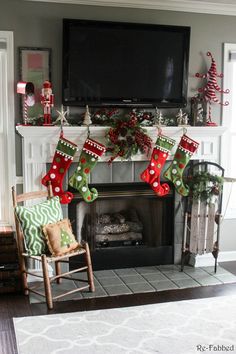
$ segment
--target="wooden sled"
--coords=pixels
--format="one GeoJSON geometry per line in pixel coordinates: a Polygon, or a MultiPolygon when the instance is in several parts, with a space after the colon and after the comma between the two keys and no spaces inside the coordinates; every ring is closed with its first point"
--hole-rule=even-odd
{"type": "Polygon", "coordinates": [[[222,195],[223,189],[222,185],[223,181],[222,178],[224,175],[224,169],[218,164],[211,162],[202,162],[192,165],[188,172],[188,180],[196,180],[196,178],[209,175],[212,180],[209,182],[200,182],[202,193],[194,192],[194,188],[191,188],[190,195],[187,197],[185,209],[184,228],[182,243],[181,271],[183,271],[186,260],[190,254],[201,255],[211,252],[215,260],[214,272],[217,272],[217,262],[219,249],[220,226],[222,207],[222,195]],[[215,185],[219,186],[218,182],[214,180],[217,179],[222,180],[220,187],[219,189],[215,185]],[[210,198],[204,200],[204,189],[205,191],[205,197],[212,193],[210,198]]]}

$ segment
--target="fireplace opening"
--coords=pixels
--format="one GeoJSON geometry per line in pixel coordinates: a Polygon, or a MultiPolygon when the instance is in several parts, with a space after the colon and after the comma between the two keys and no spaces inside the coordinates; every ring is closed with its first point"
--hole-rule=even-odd
{"type": "MultiPolygon", "coordinates": [[[[99,196],[97,200],[91,204],[84,202],[80,195],[76,194],[68,209],[70,221],[72,219],[73,230],[79,241],[88,241],[90,248],[92,261],[94,270],[148,266],[173,263],[174,215],[174,193],[172,192],[164,197],[159,197],[144,183],[92,185],[99,190],[99,196]]],[[[69,265],[73,268],[73,264],[69,265]]]]}

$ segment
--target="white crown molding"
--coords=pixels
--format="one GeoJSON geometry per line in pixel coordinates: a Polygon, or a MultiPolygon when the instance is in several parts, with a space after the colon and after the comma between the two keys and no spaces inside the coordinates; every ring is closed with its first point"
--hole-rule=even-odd
{"type": "Polygon", "coordinates": [[[234,0],[193,0],[26,0],[24,1],[39,2],[47,2],[63,4],[85,5],[100,6],[120,7],[131,8],[150,9],[163,10],[176,11],[198,13],[212,14],[227,15],[236,16],[236,4],[234,0]]]}

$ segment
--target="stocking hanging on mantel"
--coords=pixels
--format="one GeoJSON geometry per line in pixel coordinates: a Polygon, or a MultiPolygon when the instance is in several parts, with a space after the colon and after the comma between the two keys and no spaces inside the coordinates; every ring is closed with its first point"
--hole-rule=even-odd
{"type": "Polygon", "coordinates": [[[141,173],[140,177],[143,181],[148,183],[156,194],[159,196],[163,196],[169,193],[170,188],[167,183],[160,184],[160,177],[161,171],[169,154],[169,153],[175,144],[175,140],[172,139],[163,135],[159,135],[152,153],[150,162],[146,170],[141,173]]]}
{"type": "Polygon", "coordinates": [[[226,94],[230,92],[229,89],[223,90],[217,83],[217,78],[222,78],[223,74],[217,72],[216,63],[211,53],[212,52],[207,52],[207,56],[211,56],[211,64],[210,68],[207,73],[203,74],[197,73],[195,75],[196,77],[201,78],[207,79],[207,81],[206,85],[198,89],[198,92],[202,93],[203,97],[203,99],[209,103],[209,108],[208,112],[207,125],[211,126],[215,126],[217,124],[213,122],[212,123],[211,114],[211,104],[212,102],[217,103],[223,106],[225,106],[229,105],[229,101],[221,102],[220,99],[216,96],[216,92],[222,94],[222,93],[226,94]]]}
{"type": "Polygon", "coordinates": [[[66,204],[70,203],[73,198],[73,194],[68,191],[63,191],[63,185],[62,187],[64,177],[66,172],[69,168],[73,160],[73,158],[77,150],[77,145],[74,143],[64,138],[62,133],[58,141],[52,163],[50,169],[47,174],[42,178],[42,184],[46,186],[50,180],[52,186],[53,194],[60,197],[61,204],[66,204]]]}
{"type": "Polygon", "coordinates": [[[164,177],[173,183],[177,192],[183,196],[188,196],[189,192],[189,187],[184,184],[183,179],[183,174],[184,170],[192,156],[197,149],[199,145],[199,143],[195,141],[186,135],[184,134],[181,138],[172,162],[168,169],[164,172],[164,177]]]}
{"type": "Polygon", "coordinates": [[[80,192],[81,195],[86,202],[93,202],[98,196],[98,191],[94,188],[89,189],[88,184],[88,178],[90,173],[97,163],[99,158],[104,154],[106,150],[105,146],[94,140],[89,138],[87,138],[82,149],[78,165],[73,175],[69,179],[69,185],[80,192]]]}

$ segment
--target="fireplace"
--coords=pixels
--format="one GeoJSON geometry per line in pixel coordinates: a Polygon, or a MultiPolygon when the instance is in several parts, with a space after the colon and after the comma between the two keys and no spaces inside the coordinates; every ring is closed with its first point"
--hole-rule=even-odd
{"type": "MultiPolygon", "coordinates": [[[[50,165],[53,157],[60,132],[60,127],[53,126],[49,127],[17,126],[16,129],[22,138],[23,174],[23,178],[18,177],[18,188],[22,188],[21,183],[23,186],[23,192],[29,192],[46,188],[41,185],[41,179],[46,173],[48,164],[50,165]]],[[[146,155],[138,154],[132,158],[132,161],[115,162],[110,165],[106,162],[109,158],[109,156],[104,155],[97,165],[90,177],[90,184],[98,184],[99,198],[91,208],[92,215],[96,215],[96,208],[100,200],[107,200],[107,191],[104,184],[110,184],[123,183],[123,187],[128,186],[127,190],[123,190],[124,193],[137,189],[136,182],[140,181],[139,174],[146,168],[148,159],[146,155]],[[130,182],[132,186],[128,185],[130,182]]],[[[181,257],[181,253],[183,229],[183,214],[180,203],[181,197],[177,194],[173,194],[162,200],[170,206],[163,209],[167,216],[166,219],[173,229],[171,235],[172,238],[169,244],[153,247],[148,244],[137,245],[133,254],[147,262],[151,261],[151,256],[153,251],[155,262],[170,263],[179,264],[181,257]],[[168,261],[164,259],[161,261],[158,254],[158,248],[163,247],[170,250],[165,253],[171,255],[168,261]],[[141,249],[149,248],[148,256],[143,257],[141,249]]],[[[193,156],[192,160],[220,162],[220,148],[222,139],[225,129],[224,127],[188,127],[188,135],[200,143],[197,153],[193,156]]],[[[71,169],[75,168],[81,150],[84,142],[87,136],[87,127],[82,127],[69,126],[63,128],[66,138],[78,144],[79,150],[74,159],[75,166],[71,166],[71,169]]],[[[112,262],[116,257],[120,248],[125,254],[131,246],[123,247],[115,247],[111,249],[109,255],[108,248],[94,249],[94,245],[91,245],[94,260],[98,253],[102,259],[109,256],[112,262]]],[[[104,144],[107,127],[93,126],[90,129],[90,137],[104,144]]],[[[67,218],[69,210],[69,216],[72,220],[76,220],[76,210],[78,204],[82,202],[79,195],[75,194],[76,198],[69,207],[63,206],[64,216],[67,218]],[[71,208],[75,203],[75,207],[71,208]]],[[[182,127],[163,127],[163,134],[174,138],[177,142],[183,133],[182,127]]],[[[158,133],[156,127],[146,127],[147,132],[154,142],[158,133]]],[[[140,200],[147,200],[155,199],[148,185],[146,185],[146,192],[151,194],[149,197],[139,196],[140,200]]],[[[133,204],[137,204],[134,196],[130,196],[126,198],[133,200],[133,204]]],[[[64,189],[67,189],[68,176],[66,176],[64,189]]],[[[77,235],[77,225],[74,224],[75,231],[77,235]]],[[[173,155],[169,155],[169,160],[171,160],[173,155]]],[[[116,258],[122,259],[122,255],[116,258]]],[[[133,256],[130,256],[130,263],[133,256]]],[[[110,200],[114,201],[113,196],[110,200]]],[[[69,174],[73,173],[72,169],[69,174]]],[[[172,152],[174,155],[174,148],[172,152]]]]}
{"type": "Polygon", "coordinates": [[[90,204],[84,202],[79,195],[75,194],[75,198],[69,206],[69,217],[72,222],[73,230],[79,241],[87,241],[90,247],[93,266],[95,270],[146,266],[174,263],[174,193],[172,192],[164,197],[159,197],[151,190],[149,186],[143,183],[121,183],[117,184],[92,185],[98,188],[99,192],[99,198],[94,202],[90,204]]]}

